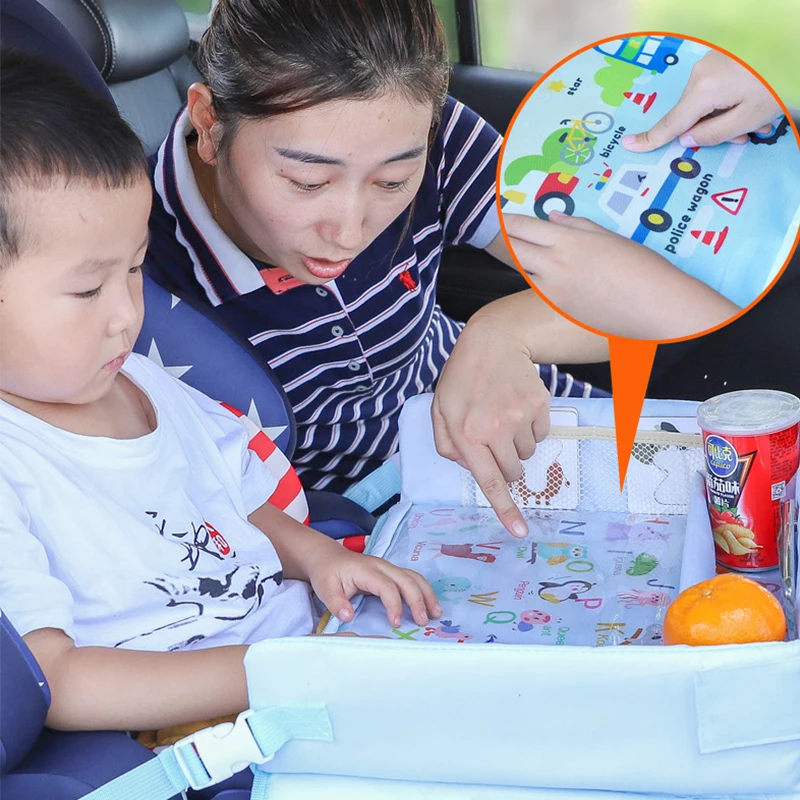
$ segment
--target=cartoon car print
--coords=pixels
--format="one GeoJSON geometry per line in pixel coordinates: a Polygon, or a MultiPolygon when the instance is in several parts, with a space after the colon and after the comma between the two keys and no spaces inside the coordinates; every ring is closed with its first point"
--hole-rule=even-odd
{"type": "Polygon", "coordinates": [[[697,148],[686,149],[676,142],[669,146],[663,158],[655,165],[629,165],[619,169],[608,183],[599,200],[599,207],[618,223],[617,232],[640,243],[644,241],[650,232],[661,232],[669,230],[673,223],[672,217],[664,208],[681,179],[693,179],[701,173],[701,166],[695,158],[697,148]]]}
{"type": "Polygon", "coordinates": [[[597,45],[594,49],[610,57],[645,68],[654,72],[662,73],[670,66],[679,62],[677,52],[683,41],[672,36],[632,36],[597,45]]]}
{"type": "Polygon", "coordinates": [[[570,195],[579,182],[575,176],[560,172],[548,174],[536,194],[534,200],[534,212],[539,219],[547,220],[551,210],[558,210],[567,215],[572,215],[575,209],[575,202],[570,195]]]}

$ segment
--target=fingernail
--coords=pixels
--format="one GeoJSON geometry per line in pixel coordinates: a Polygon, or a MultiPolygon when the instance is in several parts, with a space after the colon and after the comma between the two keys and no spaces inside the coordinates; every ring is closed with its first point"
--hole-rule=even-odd
{"type": "Polygon", "coordinates": [[[568,216],[564,212],[557,210],[553,210],[549,212],[549,217],[552,218],[554,217],[558,218],[562,218],[568,216]]]}
{"type": "Polygon", "coordinates": [[[690,134],[686,133],[679,137],[679,143],[683,146],[688,148],[691,147],[696,147],[698,146],[696,142],[690,134]]]}
{"type": "Polygon", "coordinates": [[[520,520],[516,520],[512,525],[512,532],[518,537],[522,538],[528,535],[528,528],[524,521],[520,520]]]}
{"type": "Polygon", "coordinates": [[[438,604],[434,606],[433,611],[434,615],[438,617],[439,616],[443,613],[442,607],[438,604]]]}
{"type": "Polygon", "coordinates": [[[337,615],[340,620],[346,622],[351,619],[352,613],[349,608],[342,608],[337,615]]]}
{"type": "Polygon", "coordinates": [[[623,146],[631,145],[636,143],[636,139],[635,135],[625,135],[621,138],[621,142],[623,146]]]}
{"type": "Polygon", "coordinates": [[[402,620],[403,619],[399,616],[398,616],[393,619],[392,623],[393,627],[397,628],[400,624],[402,620]]]}

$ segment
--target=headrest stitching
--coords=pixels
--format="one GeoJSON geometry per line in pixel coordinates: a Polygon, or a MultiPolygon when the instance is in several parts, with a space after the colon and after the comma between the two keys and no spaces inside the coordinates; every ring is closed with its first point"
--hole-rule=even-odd
{"type": "Polygon", "coordinates": [[[109,21],[102,8],[92,0],[80,0],[81,4],[85,7],[97,25],[101,33],[103,39],[104,55],[104,66],[103,73],[107,72],[105,68],[109,62],[109,50],[110,52],[110,67],[107,74],[102,75],[107,81],[113,74],[116,62],[116,49],[114,45],[113,33],[109,21]],[[98,19],[98,15],[102,18],[105,23],[105,29],[100,23],[98,19]],[[110,48],[106,38],[106,36],[110,41],[110,48]]]}

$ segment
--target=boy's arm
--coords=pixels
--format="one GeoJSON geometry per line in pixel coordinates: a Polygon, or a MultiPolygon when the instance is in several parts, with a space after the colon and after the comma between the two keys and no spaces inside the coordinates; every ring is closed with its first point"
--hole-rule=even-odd
{"type": "Polygon", "coordinates": [[[250,514],[247,519],[269,538],[276,550],[283,566],[284,577],[308,581],[319,598],[333,615],[346,622],[352,619],[354,610],[350,600],[354,595],[364,593],[378,596],[386,608],[389,621],[395,627],[401,623],[403,600],[408,606],[417,625],[427,624],[431,617],[439,617],[442,612],[435,594],[427,580],[412,570],[402,569],[383,559],[351,552],[332,539],[302,524],[267,502],[250,514]]]}
{"type": "Polygon", "coordinates": [[[47,628],[33,631],[22,637],[44,672],[53,698],[45,721],[49,727],[62,730],[151,730],[239,713],[248,707],[247,685],[243,661],[247,646],[230,646],[178,652],[148,652],[100,647],[77,647],[72,639],[61,630],[47,628]]]}

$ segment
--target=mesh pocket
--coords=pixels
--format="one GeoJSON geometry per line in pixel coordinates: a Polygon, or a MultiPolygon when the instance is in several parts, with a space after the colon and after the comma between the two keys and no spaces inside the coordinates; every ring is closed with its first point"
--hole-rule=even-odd
{"type": "MultiPolygon", "coordinates": [[[[688,510],[692,474],[703,467],[702,441],[700,435],[663,432],[640,432],[635,441],[624,486],[620,493],[615,430],[607,428],[584,428],[565,427],[553,429],[548,438],[539,444],[533,457],[523,463],[523,476],[509,487],[513,499],[522,509],[600,511],[615,511],[642,514],[685,515],[688,510]]],[[[461,478],[462,503],[466,506],[488,507],[489,503],[469,472],[463,470],[461,478]]]]}

